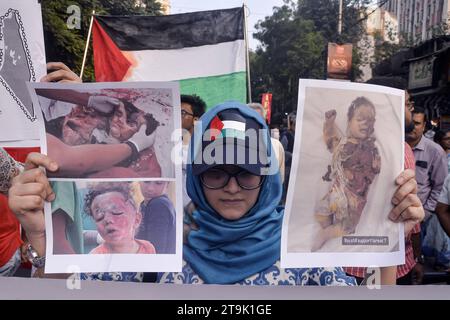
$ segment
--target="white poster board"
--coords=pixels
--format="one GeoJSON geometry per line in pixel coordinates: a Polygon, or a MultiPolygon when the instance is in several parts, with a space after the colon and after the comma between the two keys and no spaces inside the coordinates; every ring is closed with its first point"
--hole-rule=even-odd
{"type": "Polygon", "coordinates": [[[30,83],[29,88],[35,105],[40,107],[37,115],[42,153],[49,155],[60,167],[56,173],[47,172],[57,199],[44,205],[47,235],[45,272],[51,273],[94,272],[135,272],[180,271],[182,262],[182,186],[181,161],[172,160],[175,148],[181,145],[180,97],[178,83],[172,82],[147,82],[121,83],[66,84],[52,83],[30,83]],[[57,223],[55,217],[64,214],[66,226],[57,223]]]}
{"type": "Polygon", "coordinates": [[[283,267],[314,267],[355,266],[360,267],[398,265],[405,262],[403,225],[389,220],[388,215],[392,208],[391,200],[396,188],[394,181],[403,169],[404,142],[404,91],[373,85],[314,80],[300,80],[294,151],[283,226],[281,263],[283,267]]]}

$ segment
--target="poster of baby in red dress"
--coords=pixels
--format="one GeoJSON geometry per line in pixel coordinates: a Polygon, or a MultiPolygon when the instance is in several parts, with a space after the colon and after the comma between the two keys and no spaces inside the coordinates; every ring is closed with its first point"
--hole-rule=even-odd
{"type": "Polygon", "coordinates": [[[404,137],[404,91],[379,86],[335,81],[301,80],[300,85],[294,151],[283,229],[282,256],[284,267],[313,266],[377,266],[401,264],[404,257],[403,227],[390,221],[387,216],[392,208],[391,199],[395,191],[394,180],[403,169],[404,137]]]}

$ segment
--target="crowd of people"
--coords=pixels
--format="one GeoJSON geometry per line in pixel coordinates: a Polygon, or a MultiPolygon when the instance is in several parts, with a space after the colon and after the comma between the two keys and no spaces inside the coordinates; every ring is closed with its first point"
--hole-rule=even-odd
{"type": "MultiPolygon", "coordinates": [[[[184,131],[183,138],[183,267],[181,272],[169,272],[152,275],[136,272],[82,274],[83,279],[98,280],[155,281],[161,283],[272,285],[358,285],[368,276],[364,268],[281,268],[280,263],[281,230],[285,201],[294,148],[296,114],[290,114],[287,120],[288,128],[274,135],[266,123],[264,110],[260,104],[244,104],[237,102],[224,102],[205,112],[206,106],[201,97],[181,95],[181,118],[184,131]],[[259,152],[266,158],[252,164],[225,157],[226,153],[247,154],[254,148],[248,141],[236,143],[236,133],[231,130],[222,130],[222,135],[205,143],[204,137],[216,124],[217,119],[223,121],[232,120],[266,133],[258,144],[259,152]],[[215,163],[196,161],[203,150],[219,145],[225,149],[222,161],[215,163]],[[201,123],[201,133],[194,130],[194,123],[201,123]]],[[[405,224],[405,265],[381,268],[381,284],[419,284],[423,273],[419,266],[424,263],[423,254],[435,258],[435,264],[448,268],[448,233],[450,228],[449,207],[448,149],[442,149],[446,144],[446,134],[435,134],[440,146],[422,135],[426,120],[422,109],[412,105],[406,91],[405,118],[405,170],[393,181],[397,186],[396,192],[388,197],[392,199],[393,208],[388,217],[392,221],[405,224]]],[[[135,184],[113,183],[90,185],[84,195],[86,211],[99,231],[94,237],[91,253],[124,252],[175,253],[175,233],[175,211],[169,198],[167,182],[143,182],[135,184]],[[123,225],[126,232],[119,232],[117,225],[123,225]]],[[[9,193],[9,206],[27,235],[25,249],[41,259],[45,257],[46,234],[43,211],[44,200],[52,202],[52,218],[54,225],[63,226],[54,250],[63,253],[81,252],[86,237],[81,230],[82,218],[75,208],[80,200],[77,188],[73,183],[50,183],[41,168],[57,174],[62,165],[57,156],[31,153],[22,165],[1,151],[0,192],[9,193]]],[[[148,123],[139,114],[133,119],[134,132],[110,147],[121,146],[123,155],[115,164],[123,161],[136,152],[127,140],[139,151],[151,147],[151,134],[145,133],[148,123]]],[[[99,120],[107,114],[122,120],[129,125],[130,113],[121,101],[90,101],[88,97],[82,109],[83,113],[100,115],[95,122],[95,128],[112,127],[99,120]]],[[[11,249],[0,258],[0,275],[13,275],[20,264],[21,243],[10,243],[11,249]]],[[[40,81],[81,81],[64,64],[49,63],[49,74],[40,81]]],[[[372,83],[406,90],[406,85],[400,81],[374,79],[372,83]]],[[[371,114],[375,112],[371,103],[363,100],[353,112],[371,114]]],[[[46,276],[40,259],[31,259],[34,265],[33,276],[46,276]]],[[[324,221],[335,221],[336,211],[319,216],[324,221]]],[[[88,145],[92,143],[92,136],[85,140],[79,135],[77,145],[88,145]]],[[[60,134],[58,141],[70,149],[70,145],[60,134]]],[[[376,176],[376,151],[371,165],[376,176]]],[[[331,129],[333,113],[326,115],[331,129]]],[[[339,227],[351,228],[345,220],[339,227]]],[[[336,141],[329,144],[331,148],[337,147],[336,141]]],[[[331,233],[324,230],[324,239],[331,233]]],[[[359,133],[350,131],[357,139],[359,133]]],[[[356,208],[354,215],[362,214],[356,208]]],[[[325,227],[336,227],[328,223],[325,227]]]]}

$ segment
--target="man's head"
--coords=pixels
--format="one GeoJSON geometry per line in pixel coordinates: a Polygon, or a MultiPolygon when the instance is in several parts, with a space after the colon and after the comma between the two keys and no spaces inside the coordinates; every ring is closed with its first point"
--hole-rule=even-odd
{"type": "Polygon", "coordinates": [[[205,102],[197,95],[181,95],[181,108],[182,124],[182,128],[188,131],[192,134],[194,126],[194,122],[198,120],[203,114],[205,112],[206,106],[205,102]]]}
{"type": "Polygon", "coordinates": [[[409,133],[406,135],[406,139],[408,143],[412,146],[414,146],[418,144],[422,137],[425,129],[426,121],[426,115],[424,109],[416,107],[415,108],[412,114],[412,120],[414,125],[414,129],[409,133]]]}
{"type": "Polygon", "coordinates": [[[406,80],[400,77],[376,77],[368,80],[366,83],[369,84],[379,85],[403,90],[405,91],[405,133],[407,134],[411,132],[414,128],[414,124],[412,120],[412,112],[414,109],[414,105],[410,95],[407,89],[407,84],[406,80]]]}

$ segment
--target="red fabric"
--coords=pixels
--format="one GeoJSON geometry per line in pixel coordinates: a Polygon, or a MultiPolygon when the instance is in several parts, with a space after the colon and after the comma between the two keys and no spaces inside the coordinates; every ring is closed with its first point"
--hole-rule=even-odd
{"type": "MultiPolygon", "coordinates": [[[[0,194],[0,266],[2,266],[10,260],[14,253],[22,244],[19,222],[11,211],[8,206],[8,200],[6,196],[0,194]]],[[[28,153],[31,152],[39,152],[39,148],[5,148],[6,151],[16,160],[20,162],[24,162],[28,153]]]]}
{"type": "Polygon", "coordinates": [[[15,147],[5,147],[4,150],[8,152],[8,154],[12,157],[17,161],[21,162],[25,162],[27,155],[32,152],[40,152],[40,148],[38,147],[23,148],[15,147]]]}
{"type": "MultiPolygon", "coordinates": [[[[411,234],[420,233],[420,224],[416,224],[416,225],[408,236],[405,243],[405,264],[397,266],[397,278],[402,277],[409,273],[416,263],[414,257],[412,245],[410,238],[411,238],[411,234]]],[[[405,148],[404,159],[404,169],[411,169],[415,170],[415,161],[413,152],[410,146],[406,143],[404,143],[405,148]]],[[[345,272],[352,275],[360,278],[364,278],[366,273],[366,268],[356,267],[348,267],[344,268],[345,272]]]]}
{"type": "Polygon", "coordinates": [[[8,207],[8,201],[6,196],[0,194],[0,266],[2,266],[8,262],[11,258],[16,250],[21,246],[22,242],[20,232],[20,225],[18,221],[8,207]]]}
{"type": "Polygon", "coordinates": [[[123,54],[122,52],[97,21],[94,17],[93,28],[93,41],[94,63],[95,74],[96,82],[117,81],[122,81],[132,64],[130,62],[123,54]]]}

